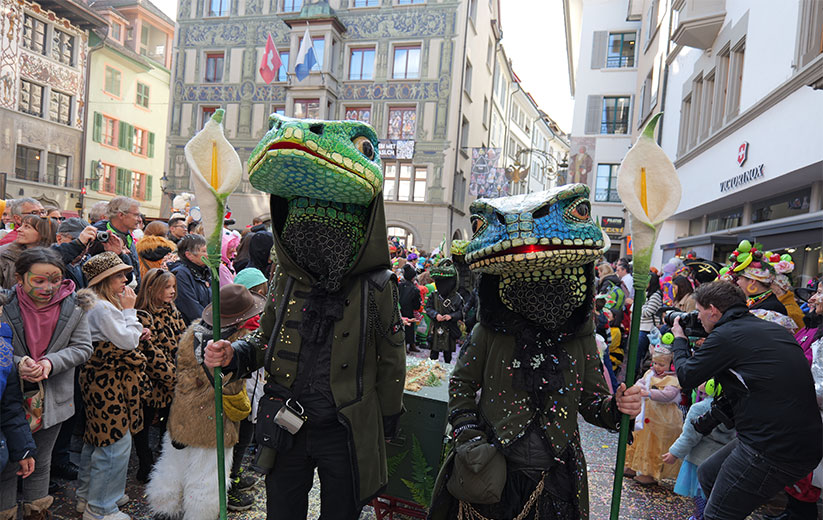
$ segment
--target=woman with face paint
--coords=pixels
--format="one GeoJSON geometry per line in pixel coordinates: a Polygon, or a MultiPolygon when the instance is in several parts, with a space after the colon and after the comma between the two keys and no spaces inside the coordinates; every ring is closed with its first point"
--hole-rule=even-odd
{"type": "Polygon", "coordinates": [[[17,239],[12,243],[0,246],[0,288],[11,289],[17,282],[15,272],[15,263],[23,251],[35,247],[47,247],[56,242],[56,232],[59,221],[32,215],[23,215],[22,223],[18,230],[17,239]]]}
{"type": "MultiPolygon", "coordinates": [[[[44,395],[40,425],[32,425],[36,449],[34,474],[23,480],[23,511],[25,519],[51,518],[48,510],[54,500],[48,493],[51,452],[63,422],[73,415],[74,371],[91,356],[92,349],[88,323],[83,311],[77,306],[73,282],[64,278],[64,268],[59,253],[47,248],[33,247],[22,250],[15,264],[15,285],[13,289],[0,291],[1,321],[9,325],[13,334],[12,342],[14,359],[25,393],[42,387],[44,395]]],[[[0,519],[16,518],[17,500],[16,468],[9,464],[0,476],[0,519]]],[[[24,230],[28,225],[25,219],[19,236],[25,238],[29,232],[24,230]]]]}

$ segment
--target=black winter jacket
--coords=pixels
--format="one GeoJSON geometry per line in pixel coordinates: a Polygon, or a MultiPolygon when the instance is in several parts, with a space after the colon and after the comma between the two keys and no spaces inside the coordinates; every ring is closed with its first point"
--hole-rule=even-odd
{"type": "Polygon", "coordinates": [[[818,409],[811,372],[803,351],[788,331],[780,325],[763,320],[749,313],[745,305],[728,308],[701,347],[690,357],[686,338],[677,338],[672,346],[678,380],[683,387],[693,388],[713,377],[719,382],[734,404],[734,418],[739,439],[773,462],[815,468],[823,455],[821,415],[818,409]]]}
{"type": "Polygon", "coordinates": [[[211,302],[210,279],[208,268],[202,268],[181,260],[170,267],[170,271],[175,275],[177,282],[177,294],[175,302],[176,307],[181,313],[187,326],[201,317],[204,308],[211,302]]]}

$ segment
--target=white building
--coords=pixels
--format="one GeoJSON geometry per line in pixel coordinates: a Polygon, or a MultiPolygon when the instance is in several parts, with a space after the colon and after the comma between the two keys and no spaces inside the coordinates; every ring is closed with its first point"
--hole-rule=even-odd
{"type": "Polygon", "coordinates": [[[605,256],[612,261],[626,250],[622,238],[624,234],[624,209],[617,193],[616,182],[618,167],[632,143],[634,105],[641,24],[639,13],[632,12],[629,0],[563,0],[571,93],[575,103],[570,143],[569,182],[586,182],[592,189],[592,214],[612,238],[612,248],[605,256]]]}
{"type": "Polygon", "coordinates": [[[823,116],[823,3],[818,0],[787,0],[777,5],[767,0],[675,0],[672,5],[660,0],[659,10],[672,9],[672,47],[666,60],[664,118],[661,146],[674,159],[684,193],[676,215],[662,230],[653,265],[659,265],[673,256],[693,250],[700,256],[723,262],[742,238],[762,242],[767,250],[792,253],[796,266],[795,273],[804,281],[823,272],[823,141],[819,129],[823,116]]]}

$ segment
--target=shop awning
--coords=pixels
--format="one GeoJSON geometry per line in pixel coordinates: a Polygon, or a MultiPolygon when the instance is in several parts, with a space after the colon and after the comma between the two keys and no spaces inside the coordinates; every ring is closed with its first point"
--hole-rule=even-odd
{"type": "Polygon", "coordinates": [[[769,249],[779,249],[802,245],[823,243],[823,211],[785,218],[777,221],[768,221],[690,237],[686,237],[660,246],[664,250],[668,250],[714,244],[736,244],[743,239],[761,242],[769,249]]]}

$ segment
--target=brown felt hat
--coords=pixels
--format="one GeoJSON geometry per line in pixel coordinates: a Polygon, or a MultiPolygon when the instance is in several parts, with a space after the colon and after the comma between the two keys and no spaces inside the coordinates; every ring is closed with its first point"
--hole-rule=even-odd
{"type": "Polygon", "coordinates": [[[87,285],[91,287],[101,282],[110,276],[122,272],[128,272],[132,270],[132,267],[124,263],[116,253],[108,251],[96,255],[92,257],[83,265],[82,270],[85,277],[88,281],[87,285]]]}
{"type": "MultiPolygon", "coordinates": [[[[221,321],[220,326],[224,327],[243,322],[263,312],[266,301],[264,297],[249,291],[245,286],[238,284],[229,284],[220,288],[220,311],[221,321]]],[[[208,326],[213,326],[212,303],[204,308],[201,318],[208,326]]]]}

